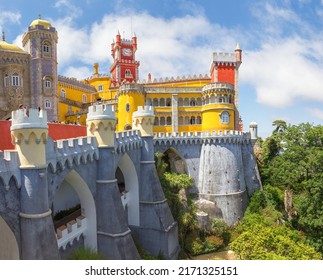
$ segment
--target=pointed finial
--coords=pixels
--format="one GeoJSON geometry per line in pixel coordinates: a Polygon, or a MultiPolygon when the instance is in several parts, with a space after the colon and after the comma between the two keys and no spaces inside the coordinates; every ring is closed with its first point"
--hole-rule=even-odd
{"type": "Polygon", "coordinates": [[[3,30],[2,35],[2,41],[6,42],[5,41],[5,34],[3,30]]]}

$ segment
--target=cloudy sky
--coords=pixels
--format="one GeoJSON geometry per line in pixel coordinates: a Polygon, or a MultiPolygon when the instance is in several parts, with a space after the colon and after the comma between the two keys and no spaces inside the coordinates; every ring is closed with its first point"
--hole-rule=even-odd
{"type": "Polygon", "coordinates": [[[202,1],[176,0],[51,0],[35,0],[31,1],[19,0],[0,0],[0,30],[5,32],[7,42],[21,45],[21,37],[30,23],[40,15],[44,19],[50,20],[59,33],[58,57],[60,74],[81,79],[89,76],[92,71],[92,65],[97,61],[100,65],[100,72],[108,74],[112,59],[110,52],[110,45],[118,30],[123,37],[130,38],[134,32],[138,39],[138,50],[135,58],[140,61],[140,79],[146,79],[149,72],[155,78],[208,74],[213,51],[233,52],[238,41],[243,51],[243,63],[240,68],[239,107],[246,130],[250,121],[256,121],[259,126],[259,133],[263,138],[269,135],[273,129],[272,124],[274,120],[281,119],[292,124],[307,122],[318,124],[323,124],[323,0],[206,0],[202,1]]]}

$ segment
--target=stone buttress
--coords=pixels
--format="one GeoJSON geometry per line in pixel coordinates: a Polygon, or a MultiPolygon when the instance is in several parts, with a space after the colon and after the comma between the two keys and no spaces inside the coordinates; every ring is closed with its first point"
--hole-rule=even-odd
{"type": "Polygon", "coordinates": [[[97,229],[98,251],[102,253],[105,257],[113,259],[138,259],[140,258],[131,235],[131,231],[128,226],[124,210],[122,204],[115,174],[115,148],[114,144],[115,138],[115,129],[116,119],[113,107],[101,104],[89,107],[89,112],[87,118],[87,135],[96,137],[99,149],[99,159],[96,183],[97,189],[95,198],[97,214],[97,229]]]}
{"type": "Polygon", "coordinates": [[[141,151],[140,172],[139,204],[140,210],[140,226],[130,226],[137,239],[144,249],[156,256],[160,253],[167,259],[176,259],[179,251],[178,236],[178,226],[176,221],[174,221],[173,217],[164,194],[162,190],[156,169],[154,159],[153,134],[152,130],[154,121],[154,115],[153,108],[148,106],[143,107],[139,106],[137,111],[133,113],[133,129],[139,129],[143,143],[141,151]]]}

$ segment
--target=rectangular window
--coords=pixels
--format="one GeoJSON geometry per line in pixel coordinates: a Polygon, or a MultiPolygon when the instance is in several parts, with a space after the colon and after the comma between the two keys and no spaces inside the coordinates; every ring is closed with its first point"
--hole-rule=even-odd
{"type": "Polygon", "coordinates": [[[98,85],[98,90],[99,92],[103,91],[103,85],[98,85]]]}

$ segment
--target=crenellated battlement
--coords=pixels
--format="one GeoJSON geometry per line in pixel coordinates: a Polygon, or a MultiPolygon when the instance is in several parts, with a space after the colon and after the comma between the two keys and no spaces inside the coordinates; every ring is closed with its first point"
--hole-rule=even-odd
{"type": "Polygon", "coordinates": [[[236,63],[236,55],[235,53],[221,52],[214,52],[213,55],[213,61],[217,63],[236,63]]]}
{"type": "Polygon", "coordinates": [[[131,130],[129,131],[124,131],[118,132],[115,134],[116,138],[116,145],[115,149],[118,154],[122,154],[132,150],[138,149],[142,146],[142,142],[140,132],[139,130],[131,130]]]}
{"type": "Polygon", "coordinates": [[[212,83],[204,86],[202,89],[202,93],[218,92],[221,91],[225,90],[229,92],[234,93],[234,85],[229,83],[221,82],[215,82],[217,83],[212,83]]]}
{"type": "Polygon", "coordinates": [[[211,143],[250,143],[251,138],[250,133],[233,130],[219,130],[217,131],[191,132],[180,132],[154,133],[154,142],[160,144],[160,145],[174,142],[174,145],[178,145],[190,143],[194,144],[211,143]]]}
{"type": "Polygon", "coordinates": [[[11,130],[23,129],[26,128],[39,128],[48,129],[47,120],[47,112],[43,110],[33,109],[18,109],[20,110],[13,111],[12,114],[12,121],[11,130]]]}
{"type": "Polygon", "coordinates": [[[145,117],[149,116],[154,117],[154,107],[152,106],[138,106],[137,112],[136,110],[133,114],[133,117],[145,117]]]}
{"type": "Polygon", "coordinates": [[[160,79],[155,78],[152,80],[148,80],[146,81],[145,79],[141,81],[140,81],[137,83],[144,84],[164,83],[177,82],[189,81],[200,80],[210,80],[210,78],[208,74],[202,75],[203,74],[196,75],[195,73],[192,77],[191,75],[185,76],[185,75],[181,77],[179,76],[178,75],[175,79],[172,75],[172,77],[158,78],[160,79]]]}
{"type": "Polygon", "coordinates": [[[99,120],[110,119],[116,120],[115,111],[114,106],[112,106],[105,104],[95,104],[97,105],[93,105],[88,108],[88,112],[87,121],[95,120],[99,120]]]}

